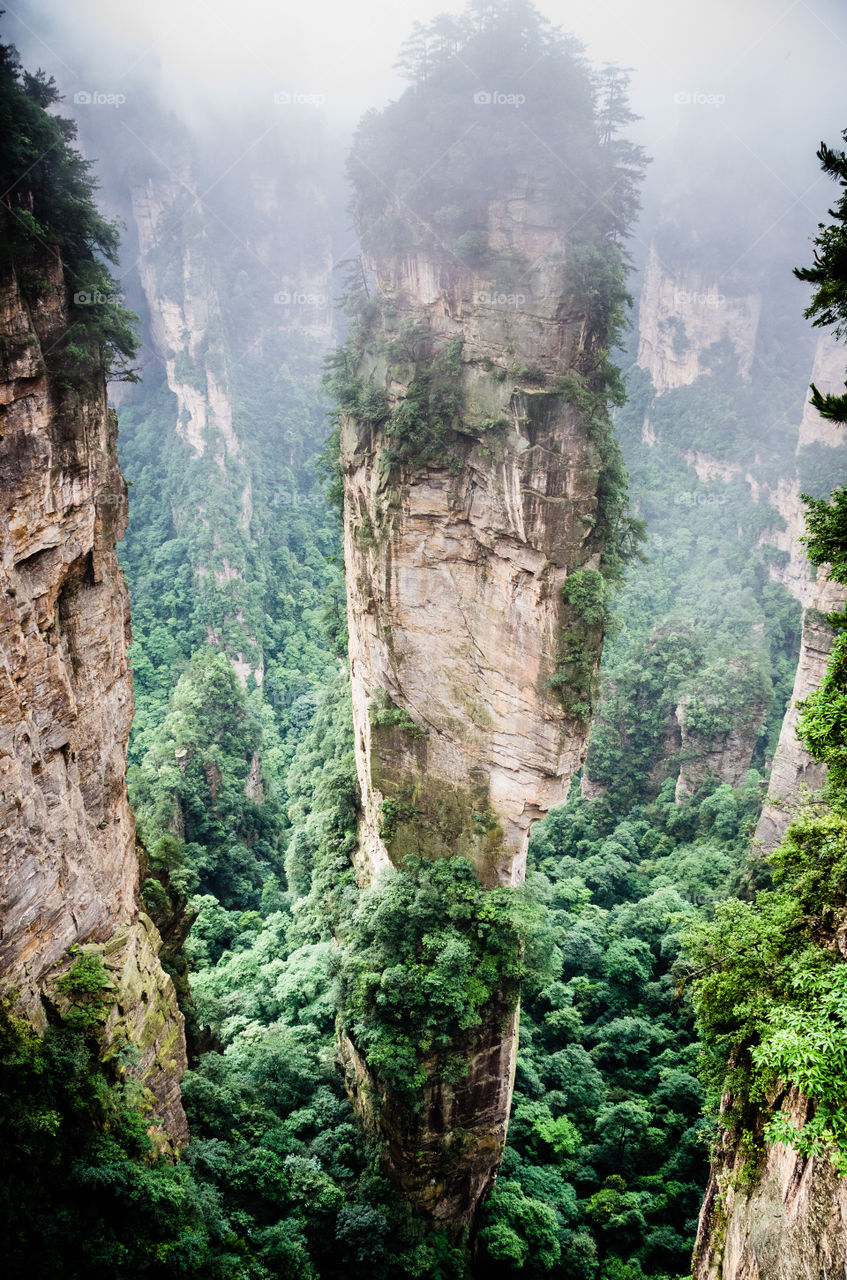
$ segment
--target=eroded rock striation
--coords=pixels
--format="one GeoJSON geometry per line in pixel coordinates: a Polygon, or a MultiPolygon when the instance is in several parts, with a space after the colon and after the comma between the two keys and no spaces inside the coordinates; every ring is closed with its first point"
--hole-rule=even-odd
{"type": "MultiPolygon", "coordinates": [[[[362,797],[359,874],[365,883],[409,855],[467,857],[487,887],[521,884],[531,824],[566,797],[569,781],[583,761],[603,631],[601,559],[606,518],[603,491],[607,460],[597,415],[605,416],[581,377],[591,352],[603,342],[569,284],[568,251],[549,204],[528,180],[489,206],[484,234],[491,253],[484,267],[470,267],[434,243],[368,256],[371,295],[354,371],[359,409],[343,416],[341,435],[350,648],[357,764],[362,797]],[[521,291],[504,288],[502,270],[516,261],[535,264],[523,269],[521,291]],[[574,573],[593,603],[588,608],[562,589],[574,573]]],[[[387,1143],[388,1167],[418,1211],[448,1225],[467,1224],[496,1171],[505,1138],[517,1040],[514,1008],[490,1007],[483,1024],[457,1046],[469,1069],[461,1083],[447,1084],[430,1063],[420,1111],[411,1119],[369,1079],[366,1061],[347,1039],[348,1080],[363,1110],[373,1116],[387,1143]]]]}
{"type": "MultiPolygon", "coordinates": [[[[795,1280],[799,1276],[817,1279],[844,1275],[847,1266],[847,1185],[826,1160],[814,1156],[806,1157],[779,1143],[768,1148],[764,1167],[751,1179],[747,1170],[748,1152],[724,1139],[724,1145],[718,1150],[701,1212],[693,1268],[693,1280],[795,1280]]],[[[810,1117],[809,1103],[793,1089],[780,1108],[799,1126],[810,1117]]]]}
{"type": "Polygon", "coordinates": [[[126,489],[116,457],[116,417],[108,407],[103,377],[75,387],[55,364],[68,325],[67,289],[57,250],[42,262],[43,281],[35,305],[25,302],[13,273],[0,284],[3,366],[0,382],[0,502],[2,506],[2,559],[0,581],[0,979],[21,993],[22,1005],[38,1023],[57,976],[70,966],[70,947],[105,950],[111,975],[113,1011],[104,1034],[104,1052],[113,1052],[126,1040],[142,1051],[138,1071],[170,1139],[178,1143],[187,1136],[178,1085],[186,1064],[183,1022],[171,981],[157,960],[160,941],[153,925],[137,911],[139,869],[134,824],[125,786],[126,750],[133,710],[132,681],[125,652],[130,633],[128,593],[114,550],[126,524],[126,489]]]}

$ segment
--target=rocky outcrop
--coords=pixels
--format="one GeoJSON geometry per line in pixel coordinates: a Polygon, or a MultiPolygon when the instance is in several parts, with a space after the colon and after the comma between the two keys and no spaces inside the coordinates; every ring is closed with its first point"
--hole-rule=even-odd
{"type": "MultiPolygon", "coordinates": [[[[570,573],[595,566],[599,558],[596,527],[601,521],[598,476],[603,460],[568,378],[594,337],[567,286],[566,251],[552,211],[527,185],[490,206],[485,236],[491,252],[486,268],[472,269],[436,246],[383,254],[370,261],[377,314],[356,371],[364,392],[391,413],[414,403],[423,379],[443,379],[455,409],[445,440],[419,461],[420,434],[410,434],[404,459],[397,461],[395,431],[351,413],[342,423],[341,453],[345,498],[345,553],[357,767],[362,797],[359,874],[365,882],[409,854],[468,857],[487,886],[519,884],[523,878],[530,825],[566,796],[569,781],[584,759],[592,683],[600,653],[603,623],[587,626],[562,595],[570,573]],[[497,282],[498,270],[516,261],[536,263],[523,279],[520,303],[497,282]]],[[[514,1066],[515,1033],[504,1029],[502,1009],[491,1008],[472,1041],[459,1047],[470,1071],[460,1088],[429,1078],[420,1115],[411,1121],[382,1096],[378,1123],[387,1143],[389,1169],[418,1211],[455,1229],[467,1224],[496,1170],[505,1136],[514,1066]]],[[[358,1100],[377,1089],[358,1053],[350,1070],[358,1100]]]]}
{"type": "MultiPolygon", "coordinates": [[[[342,433],[342,463],[345,474],[345,537],[357,758],[364,805],[363,847],[371,874],[411,850],[462,853],[472,858],[487,884],[521,882],[530,823],[565,798],[568,782],[584,758],[587,723],[568,715],[552,688],[569,613],[560,591],[569,572],[591,562],[590,535],[597,518],[597,475],[601,460],[577,410],[556,394],[516,380],[514,370],[532,363],[548,385],[571,368],[581,341],[581,317],[562,316],[560,262],[535,269],[533,294],[521,311],[480,300],[498,296],[492,282],[450,260],[415,254],[375,263],[379,296],[391,300],[394,329],[418,322],[441,350],[451,341],[462,342],[461,369],[455,376],[468,409],[442,460],[422,466],[406,465],[389,478],[385,457],[388,441],[348,417],[342,433]],[[396,825],[390,858],[380,834],[382,806],[414,777],[416,818],[396,825]],[[413,733],[375,723],[373,708],[385,696],[414,720],[413,733]],[[452,817],[436,832],[437,815],[450,808],[452,817]]],[[[492,210],[492,248],[531,256],[554,234],[543,213],[516,196],[510,207],[492,210]]],[[[374,363],[362,368],[366,379],[384,385],[395,405],[405,397],[415,367],[374,363]]],[[[597,666],[601,634],[585,644],[588,666],[597,666]]]]}
{"type": "MultiPolygon", "coordinates": [[[[809,563],[801,540],[805,532],[805,509],[798,491],[800,486],[796,480],[793,484],[782,482],[771,499],[784,516],[785,527],[780,541],[779,532],[767,535],[769,541],[780,544],[788,553],[784,566],[772,568],[772,576],[783,583],[804,606],[803,627],[795,682],[774,758],[767,796],[756,831],[755,842],[765,853],[777,847],[789,823],[792,810],[798,807],[806,794],[823,786],[826,769],[812,758],[796,736],[797,706],[821,682],[836,635],[825,619],[827,614],[841,611],[847,601],[847,588],[827,579],[825,565],[816,571],[809,563]]],[[[845,349],[827,334],[818,341],[811,380],[823,392],[836,392],[844,386],[845,349]]],[[[843,428],[826,420],[807,401],[798,435],[797,454],[815,442],[834,449],[844,443],[843,428]]]]}
{"type": "Polygon", "coordinates": [[[515,1070],[518,1030],[518,1012],[504,1005],[487,1019],[485,1030],[455,1047],[464,1054],[468,1074],[459,1082],[450,1082],[436,1075],[434,1058],[423,1063],[429,1077],[422,1090],[421,1107],[412,1117],[397,1108],[388,1092],[377,1089],[364,1060],[348,1036],[341,1039],[347,1090],[369,1132],[379,1137],[385,1144],[384,1164],[390,1176],[414,1210],[452,1233],[465,1229],[474,1208],[490,1188],[505,1145],[515,1070]]]}
{"type": "Polygon", "coordinates": [[[200,199],[188,155],[180,149],[173,161],[178,171],[132,184],[130,191],[132,212],[139,245],[138,269],[148,305],[153,346],[165,366],[168,384],[177,399],[176,430],[198,457],[212,444],[216,464],[225,469],[227,456],[238,456],[239,444],[232,425],[232,407],[227,381],[223,338],[211,269],[213,256],[205,243],[204,226],[193,220],[194,236],[185,235],[184,222],[200,199]]]}
{"type": "MultiPolygon", "coordinates": [[[[732,725],[724,734],[706,738],[689,724],[690,699],[684,696],[674,712],[679,729],[679,756],[681,763],[675,791],[677,803],[694,794],[707,778],[716,778],[734,787],[741,787],[750,767],[760,727],[768,705],[769,691],[766,686],[754,684],[744,691],[743,680],[735,681],[736,698],[734,704],[732,725]]],[[[738,662],[729,673],[729,681],[743,675],[746,664],[738,662]]]]}
{"type": "MultiPolygon", "coordinates": [[[[847,1192],[844,1181],[824,1158],[803,1156],[781,1144],[766,1145],[757,1163],[731,1133],[723,1130],[712,1166],[705,1200],[701,1211],[692,1280],[793,1280],[799,1276],[822,1280],[847,1272],[847,1192]]],[[[804,605],[802,636],[795,682],[773,762],[766,799],[756,830],[753,847],[768,854],[780,844],[794,812],[825,783],[826,768],[812,758],[797,737],[798,704],[821,683],[836,636],[826,614],[841,611],[847,602],[847,588],[827,579],[825,566],[812,572],[799,539],[805,531],[802,502],[786,481],[781,483],[776,495],[787,522],[783,540],[790,539],[785,566],[777,572],[784,584],[804,605]]],[[[843,384],[844,351],[836,352],[829,337],[820,340],[812,378],[822,391],[839,390],[843,384]]],[[[834,447],[842,443],[836,429],[807,405],[800,430],[797,451],[815,442],[834,447]]],[[[810,1103],[793,1088],[780,1107],[800,1126],[810,1115],[810,1103]]]]}
{"type": "MultiPolygon", "coordinates": [[[[116,423],[102,378],[75,389],[55,368],[67,323],[66,288],[57,252],[43,261],[44,282],[35,305],[26,305],[13,275],[0,288],[4,365],[0,387],[0,457],[2,524],[0,591],[0,978],[21,992],[23,1005],[38,1022],[45,985],[75,943],[113,946],[113,939],[138,929],[138,873],[134,824],[125,787],[126,750],[133,709],[132,684],[125,649],[130,636],[128,594],[114,549],[126,525],[126,491],[116,458],[116,423]]],[[[116,975],[115,994],[128,1028],[145,1024],[141,1076],[160,1102],[159,1113],[177,1141],[186,1133],[177,1087],[185,1064],[182,1022],[171,983],[157,962],[155,930],[146,937],[144,962],[129,987],[116,975]],[[161,1016],[153,1032],[146,1007],[152,999],[161,1016]]]]}
{"type": "MultiPolygon", "coordinates": [[[[691,1280],[830,1280],[847,1272],[847,1184],[825,1159],[803,1156],[779,1143],[768,1147],[761,1165],[741,1146],[734,1146],[725,1139],[714,1161],[700,1218],[691,1280]]],[[[808,1120],[809,1107],[794,1089],[780,1106],[797,1126],[808,1120]]]]}
{"type": "MultiPolygon", "coordinates": [[[[762,535],[761,542],[775,547],[784,554],[784,562],[770,566],[771,580],[781,582],[804,607],[824,612],[841,607],[835,587],[823,588],[823,575],[818,575],[808,561],[802,541],[805,531],[805,507],[800,496],[804,488],[802,477],[796,473],[779,479],[772,487],[754,486],[753,491],[755,501],[767,501],[781,516],[781,526],[768,529],[762,535]],[[824,589],[827,593],[826,599],[818,598],[824,589]]],[[[809,381],[825,393],[842,391],[844,383],[845,348],[827,333],[820,337],[816,346],[809,381]]],[[[795,455],[800,465],[805,450],[817,445],[833,449],[843,446],[847,440],[843,427],[822,417],[807,397],[798,431],[795,455]]],[[[832,482],[838,477],[833,473],[832,482]]]]}
{"type": "Polygon", "coordinates": [[[706,359],[709,348],[724,340],[730,342],[736,354],[740,375],[748,377],[752,363],[761,308],[761,298],[757,293],[728,291],[728,284],[692,268],[674,269],[664,263],[652,244],[645,264],[639,303],[639,330],[638,365],[649,372],[657,394],[692,383],[707,367],[706,359]]]}
{"type": "Polygon", "coordinates": [[[118,927],[106,941],[79,944],[72,955],[49,971],[44,980],[42,998],[45,1004],[64,1012],[72,1003],[60,984],[79,956],[100,956],[109,978],[104,991],[107,1004],[98,1034],[105,1061],[114,1062],[120,1075],[129,1070],[120,1064],[120,1050],[129,1047],[138,1055],[131,1071],[144,1085],[143,1103],[158,1123],[150,1129],[158,1148],[174,1152],[189,1136],[180,1093],[180,1082],[188,1066],[182,1014],[175,1012],[175,987],[158,960],[163,941],[151,919],[141,911],[136,919],[118,927]]]}
{"type": "Polygon", "coordinates": [[[815,584],[811,603],[804,612],[800,652],[794,686],[781,730],[771,772],[766,800],[755,832],[755,844],[764,852],[771,852],[782,840],[793,812],[802,804],[805,796],[823,787],[826,773],[825,766],[814,760],[797,737],[798,704],[820,685],[837,634],[825,619],[828,613],[841,611],[847,601],[847,589],[826,579],[823,567],[815,584]]]}

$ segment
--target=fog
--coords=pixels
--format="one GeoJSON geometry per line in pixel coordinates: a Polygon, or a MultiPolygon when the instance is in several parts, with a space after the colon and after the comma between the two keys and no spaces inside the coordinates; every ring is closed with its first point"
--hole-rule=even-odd
{"type": "MultiPolygon", "coordinates": [[[[400,94],[405,84],[392,65],[413,24],[464,7],[431,0],[400,4],[387,0],[315,0],[298,4],[248,0],[236,5],[220,0],[29,0],[6,7],[5,34],[17,45],[27,65],[40,64],[54,73],[68,94],[83,91],[128,95],[139,82],[154,86],[177,111],[197,122],[231,113],[270,113],[274,95],[287,92],[324,114],[335,128],[347,130],[363,111],[400,94]]],[[[538,6],[547,18],[582,41],[592,62],[613,62],[632,69],[632,105],[641,116],[640,139],[657,151],[669,132],[686,126],[691,107],[708,113],[714,129],[744,128],[770,153],[844,127],[843,63],[847,45],[847,5],[837,0],[643,0],[548,0],[538,6]]]]}
{"type": "MultiPolygon", "coordinates": [[[[225,134],[231,145],[222,153],[221,172],[268,137],[321,136],[331,147],[336,182],[354,125],[364,112],[399,97],[406,85],[394,64],[415,23],[426,23],[445,9],[443,0],[398,4],[387,0],[315,0],[300,4],[245,0],[238,5],[215,0],[25,0],[6,9],[3,37],[16,45],[27,68],[40,66],[56,76],[70,110],[80,119],[83,147],[111,132],[117,140],[133,103],[155,99],[208,143],[225,134]]],[[[646,220],[670,197],[705,191],[712,221],[720,217],[723,200],[730,225],[744,212],[748,189],[757,191],[762,212],[749,217],[751,250],[787,220],[795,227],[786,262],[806,254],[802,240],[824,216],[832,192],[814,157],[821,138],[835,143],[847,122],[842,72],[847,45],[847,4],[838,0],[634,0],[547,0],[537,7],[553,23],[577,37],[596,66],[609,62],[631,69],[631,104],[639,117],[630,132],[652,158],[643,194],[646,220]]],[[[636,260],[650,236],[647,230],[634,238],[636,260]]],[[[479,84],[481,89],[510,93],[521,86],[479,84]]]]}

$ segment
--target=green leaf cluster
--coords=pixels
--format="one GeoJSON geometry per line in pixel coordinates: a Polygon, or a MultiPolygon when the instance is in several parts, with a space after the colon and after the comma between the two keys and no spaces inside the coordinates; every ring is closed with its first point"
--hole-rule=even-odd
{"type": "Polygon", "coordinates": [[[342,1013],[346,1029],[377,1078],[413,1109],[432,1070],[442,1075],[462,1049],[463,1035],[479,1025],[495,1003],[504,1022],[516,1004],[521,981],[543,960],[544,943],[539,915],[521,892],[504,889],[484,891],[471,864],[462,858],[426,859],[408,858],[401,869],[388,874],[377,886],[364,892],[352,918],[344,925],[344,954],[340,976],[342,1013]]]}
{"type": "Polygon", "coordinates": [[[0,268],[5,276],[14,272],[24,296],[34,311],[49,282],[47,277],[58,272],[67,290],[68,324],[64,334],[51,336],[46,358],[60,388],[82,387],[105,376],[132,378],[126,366],[136,353],[135,317],[123,306],[122,296],[107,264],[117,263],[118,233],[116,226],[102,219],[94,203],[95,182],[90,165],[72,145],[76,135],[76,122],[47,110],[61,100],[55,81],[40,71],[33,75],[21,69],[15,48],[0,44],[0,119],[4,140],[0,167],[0,268]]]}

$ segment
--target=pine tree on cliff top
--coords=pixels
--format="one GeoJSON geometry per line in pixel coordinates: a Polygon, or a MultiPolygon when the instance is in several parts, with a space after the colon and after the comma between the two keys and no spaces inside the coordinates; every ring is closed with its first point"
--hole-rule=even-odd
{"type": "MultiPolygon", "coordinates": [[[[818,327],[834,326],[835,337],[847,338],[847,153],[828,147],[823,141],[817,153],[823,170],[840,183],[841,197],[829,214],[835,221],[828,226],[819,223],[819,233],[814,242],[814,265],[794,269],[795,276],[816,286],[811,304],[804,313],[818,327]]],[[[847,395],[822,394],[812,383],[812,403],[822,416],[838,423],[847,423],[847,395]]],[[[841,136],[847,142],[847,129],[841,136]]]]}

